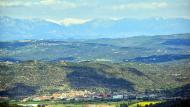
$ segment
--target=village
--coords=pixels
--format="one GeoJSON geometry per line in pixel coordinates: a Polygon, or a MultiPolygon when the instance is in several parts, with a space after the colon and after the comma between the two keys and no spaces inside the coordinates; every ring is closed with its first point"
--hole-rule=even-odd
{"type": "MultiPolygon", "coordinates": [[[[70,91],[59,92],[55,92],[51,94],[43,95],[39,95],[25,96],[18,98],[17,97],[17,102],[15,99],[17,105],[23,107],[52,107],[51,104],[83,104],[90,103],[94,104],[104,102],[120,102],[125,101],[129,102],[134,101],[161,101],[179,99],[186,99],[186,97],[168,97],[163,93],[144,92],[93,92],[86,90],[68,90],[70,91]],[[84,103],[85,102],[87,103],[84,103]]],[[[0,99],[11,99],[8,97],[0,97],[0,99]]],[[[189,98],[188,95],[187,98],[189,98]]],[[[110,107],[112,107],[111,105],[110,107]]]]}
{"type": "Polygon", "coordinates": [[[44,95],[38,96],[40,95],[35,95],[27,97],[22,98],[21,101],[21,102],[34,101],[36,102],[41,101],[77,101],[90,101],[107,100],[132,100],[136,99],[141,100],[149,100],[160,99],[164,99],[166,98],[162,96],[164,95],[153,94],[137,93],[130,93],[132,92],[124,93],[115,92],[111,93],[102,93],[92,92],[85,90],[83,91],[72,90],[64,92],[60,93],[58,92],[51,94],[53,95],[44,95]]]}
{"type": "Polygon", "coordinates": [[[168,98],[163,95],[159,94],[147,93],[143,92],[143,93],[132,92],[128,92],[124,93],[119,92],[105,93],[107,92],[102,93],[96,92],[91,92],[87,90],[68,90],[70,91],[60,92],[56,92],[50,95],[35,95],[21,98],[18,105],[25,107],[51,107],[49,103],[44,103],[46,102],[50,102],[56,104],[62,104],[86,102],[95,102],[93,103],[100,102],[105,102],[103,101],[109,102],[128,101],[136,101],[134,100],[143,101],[161,101],[166,99],[168,98]],[[40,103],[41,102],[43,103],[40,103]]]}

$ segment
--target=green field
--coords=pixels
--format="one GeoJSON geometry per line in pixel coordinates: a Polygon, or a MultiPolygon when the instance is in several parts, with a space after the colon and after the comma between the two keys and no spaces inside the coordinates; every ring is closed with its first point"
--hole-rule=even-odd
{"type": "Polygon", "coordinates": [[[64,103],[58,102],[48,101],[32,102],[13,102],[10,104],[45,104],[50,106],[51,107],[95,107],[93,106],[98,107],[120,107],[120,105],[124,104],[126,105],[128,105],[139,102],[137,100],[133,100],[131,101],[118,101],[114,102],[110,101],[91,101],[87,102],[89,101],[83,102],[70,102],[64,103]]]}
{"type": "MultiPolygon", "coordinates": [[[[70,102],[62,104],[57,102],[48,101],[34,102],[24,102],[26,103],[20,102],[16,102],[16,104],[45,104],[50,106],[51,107],[126,107],[124,106],[133,107],[137,107],[137,105],[141,105],[139,106],[144,107],[146,105],[152,105],[157,104],[162,102],[164,101],[142,101],[134,100],[130,100],[128,101],[123,101],[111,102],[107,101],[109,102],[104,101],[94,102],[70,102]]],[[[15,104],[15,102],[12,102],[12,104],[15,104]]]]}
{"type": "Polygon", "coordinates": [[[162,102],[164,101],[140,101],[142,102],[138,102],[130,105],[127,107],[137,107],[137,105],[141,105],[139,106],[144,107],[147,105],[152,105],[157,104],[162,102]]]}

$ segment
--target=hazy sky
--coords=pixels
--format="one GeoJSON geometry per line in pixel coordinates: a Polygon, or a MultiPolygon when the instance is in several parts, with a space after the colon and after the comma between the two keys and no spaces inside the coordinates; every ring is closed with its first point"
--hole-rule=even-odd
{"type": "Polygon", "coordinates": [[[86,19],[107,18],[137,18],[158,17],[181,17],[190,18],[190,12],[187,10],[190,10],[190,0],[0,0],[0,15],[3,16],[10,16],[18,18],[40,18],[44,19],[61,20],[70,18],[69,20],[75,21],[74,19],[81,21],[83,21],[78,19],[86,19]]]}

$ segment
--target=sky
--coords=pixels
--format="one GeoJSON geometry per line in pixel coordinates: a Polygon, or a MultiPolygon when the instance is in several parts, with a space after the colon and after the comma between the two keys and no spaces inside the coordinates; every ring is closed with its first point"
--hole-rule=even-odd
{"type": "Polygon", "coordinates": [[[82,23],[89,20],[102,18],[107,19],[133,18],[141,19],[153,17],[172,18],[190,18],[190,0],[0,0],[0,16],[9,16],[17,18],[37,18],[50,20],[55,21],[63,21],[64,23],[68,23],[72,22],[77,23],[82,23]]]}

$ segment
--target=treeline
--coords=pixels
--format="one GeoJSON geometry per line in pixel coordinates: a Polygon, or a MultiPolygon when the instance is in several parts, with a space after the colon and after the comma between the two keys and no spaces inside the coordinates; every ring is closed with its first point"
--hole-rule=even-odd
{"type": "Polygon", "coordinates": [[[178,100],[174,100],[163,102],[164,103],[151,104],[143,106],[142,106],[138,104],[137,107],[190,107],[190,99],[184,99],[186,100],[182,99],[176,99],[178,100]]]}
{"type": "Polygon", "coordinates": [[[4,101],[0,102],[0,107],[23,107],[16,104],[9,104],[9,102],[7,101],[4,101]]]}

